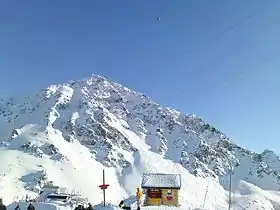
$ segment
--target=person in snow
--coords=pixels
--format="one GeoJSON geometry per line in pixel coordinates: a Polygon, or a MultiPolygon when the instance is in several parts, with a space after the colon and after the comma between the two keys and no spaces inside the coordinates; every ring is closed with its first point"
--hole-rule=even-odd
{"type": "Polygon", "coordinates": [[[92,203],[88,203],[88,208],[87,206],[86,210],[94,210],[92,205],[90,204],[92,203]]]}
{"type": "Polygon", "coordinates": [[[21,210],[20,206],[18,204],[14,210],[21,210]]]}
{"type": "Polygon", "coordinates": [[[84,206],[80,205],[79,205],[73,210],[84,210],[85,209],[84,206]]]}
{"type": "Polygon", "coordinates": [[[3,203],[3,199],[1,197],[0,200],[0,210],[7,210],[7,208],[3,203]]]}
{"type": "Polygon", "coordinates": [[[131,210],[131,208],[132,207],[128,206],[125,205],[123,199],[119,204],[119,208],[127,210],[131,210]]]}
{"type": "Polygon", "coordinates": [[[27,210],[35,210],[35,208],[33,204],[31,202],[27,208],[27,210]]]}
{"type": "Polygon", "coordinates": [[[29,198],[27,194],[26,194],[25,198],[25,202],[28,202],[29,198]]]}
{"type": "Polygon", "coordinates": [[[141,199],[143,194],[144,193],[140,191],[140,188],[137,188],[136,193],[137,206],[140,206],[141,204],[141,199]]]}

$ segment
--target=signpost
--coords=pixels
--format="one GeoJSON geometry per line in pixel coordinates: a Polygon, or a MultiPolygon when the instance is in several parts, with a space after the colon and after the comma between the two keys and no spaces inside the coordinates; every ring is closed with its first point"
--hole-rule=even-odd
{"type": "Polygon", "coordinates": [[[103,184],[101,185],[99,185],[99,187],[102,191],[103,189],[103,202],[105,208],[105,206],[106,201],[105,197],[106,199],[105,190],[108,188],[109,184],[105,184],[105,171],[103,168],[103,184]]]}

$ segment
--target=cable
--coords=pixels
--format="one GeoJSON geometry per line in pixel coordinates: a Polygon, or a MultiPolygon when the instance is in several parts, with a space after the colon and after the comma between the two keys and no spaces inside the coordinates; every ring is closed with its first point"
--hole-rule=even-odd
{"type": "Polygon", "coordinates": [[[227,28],[225,30],[221,31],[213,37],[212,38],[211,40],[215,40],[216,39],[221,35],[225,35],[226,34],[238,26],[241,25],[247,21],[251,19],[257,15],[259,13],[255,11],[255,12],[252,13],[244,17],[240,20],[231,25],[227,28]]]}
{"type": "MultiPolygon", "coordinates": [[[[228,85],[227,84],[230,80],[237,79],[241,77],[244,77],[246,73],[248,78],[249,75],[254,75],[256,70],[260,69],[260,67],[261,67],[269,62],[274,60],[279,57],[279,53],[276,53],[273,55],[265,58],[259,62],[255,63],[252,67],[247,69],[249,70],[245,72],[240,71],[236,72],[231,76],[224,79],[221,83],[222,86],[228,85]]],[[[222,88],[221,86],[220,88],[222,88]]]]}
{"type": "MultiPolygon", "coordinates": [[[[268,2],[270,3],[265,6],[267,7],[263,7],[256,10],[243,17],[237,21],[227,27],[223,30],[222,30],[213,36],[209,39],[208,44],[210,41],[210,43],[214,41],[220,41],[221,37],[224,36],[231,31],[237,27],[243,24],[251,19],[255,17],[259,14],[265,11],[272,2],[268,2]]],[[[196,51],[196,49],[194,49],[190,51],[189,55],[195,53],[196,51]]],[[[209,48],[206,49],[209,50],[209,48]]]]}

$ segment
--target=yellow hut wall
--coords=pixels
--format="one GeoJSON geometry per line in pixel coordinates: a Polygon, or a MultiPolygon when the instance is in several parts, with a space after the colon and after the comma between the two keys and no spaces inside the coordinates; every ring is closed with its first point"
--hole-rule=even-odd
{"type": "Polygon", "coordinates": [[[178,206],[179,204],[179,190],[175,189],[168,190],[166,189],[162,189],[162,205],[174,206],[178,206]],[[168,199],[168,197],[172,197],[172,199],[168,199]],[[171,191],[171,194],[168,193],[168,191],[171,191]]]}
{"type": "Polygon", "coordinates": [[[169,190],[167,189],[161,189],[161,198],[149,198],[147,195],[145,198],[145,205],[160,205],[175,206],[179,206],[179,190],[177,189],[171,189],[171,195],[169,194],[168,193],[169,190]],[[171,200],[167,199],[168,196],[172,196],[172,198],[171,200]]]}
{"type": "Polygon", "coordinates": [[[151,198],[147,197],[146,200],[146,205],[154,205],[158,206],[161,205],[162,201],[162,199],[160,198],[151,198]]]}

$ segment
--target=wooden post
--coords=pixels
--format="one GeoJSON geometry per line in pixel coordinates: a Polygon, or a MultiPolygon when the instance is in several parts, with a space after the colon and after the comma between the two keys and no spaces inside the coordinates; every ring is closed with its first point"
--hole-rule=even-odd
{"type": "Polygon", "coordinates": [[[103,202],[104,208],[106,206],[106,202],[105,198],[106,198],[105,190],[108,188],[109,184],[105,184],[105,169],[103,169],[103,181],[102,185],[99,185],[99,188],[103,190],[103,202]]]}
{"type": "MultiPolygon", "coordinates": [[[[105,205],[106,200],[105,197],[106,199],[105,190],[106,190],[104,187],[103,192],[103,196],[104,208],[106,204],[105,205]]],[[[105,185],[105,171],[103,168],[103,185],[105,185]]]]}

